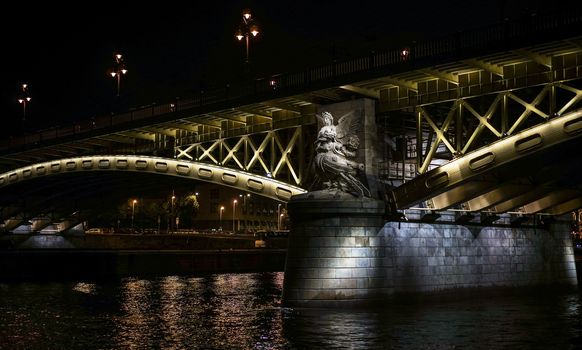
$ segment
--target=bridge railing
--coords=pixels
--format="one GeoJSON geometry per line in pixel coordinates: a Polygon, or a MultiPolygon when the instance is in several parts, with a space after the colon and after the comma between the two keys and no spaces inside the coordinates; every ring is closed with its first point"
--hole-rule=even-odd
{"type": "Polygon", "coordinates": [[[316,87],[368,78],[374,76],[401,71],[434,64],[447,59],[458,59],[485,52],[488,49],[520,45],[521,48],[534,40],[546,40],[560,36],[576,36],[582,26],[582,11],[578,10],[565,13],[539,15],[512,22],[507,22],[483,28],[456,33],[451,36],[419,43],[403,48],[396,48],[380,52],[373,52],[367,56],[337,62],[307,69],[300,72],[281,74],[255,79],[202,92],[188,99],[178,99],[164,104],[147,106],[120,114],[97,117],[88,121],[67,126],[58,126],[23,136],[8,138],[0,141],[0,149],[8,149],[18,147],[34,146],[43,141],[66,137],[77,137],[97,129],[105,131],[109,127],[126,125],[129,129],[134,121],[170,115],[175,112],[209,106],[237,102],[284,96],[316,87]]]}

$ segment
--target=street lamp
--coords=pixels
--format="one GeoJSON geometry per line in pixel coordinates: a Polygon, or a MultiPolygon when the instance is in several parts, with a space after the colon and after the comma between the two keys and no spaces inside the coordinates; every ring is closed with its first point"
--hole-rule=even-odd
{"type": "Polygon", "coordinates": [[[233,201],[233,232],[234,234],[236,230],[235,229],[235,219],[236,207],[237,201],[235,198],[233,201]]]}
{"type": "Polygon", "coordinates": [[[121,75],[125,75],[127,73],[127,69],[125,67],[123,56],[120,54],[115,54],[114,56],[115,62],[115,66],[111,72],[110,71],[110,75],[114,78],[117,78],[117,96],[120,96],[120,89],[121,75]]]}
{"type": "Polygon", "coordinates": [[[281,211],[281,203],[279,203],[277,209],[277,217],[278,221],[277,225],[277,229],[280,230],[280,218],[282,214],[281,211]]]}
{"type": "Polygon", "coordinates": [[[175,221],[174,206],[174,202],[176,198],[176,197],[173,190],[173,192],[171,198],[171,204],[170,221],[170,226],[172,229],[171,233],[173,231],[174,221],[175,221]]]}
{"type": "Polygon", "coordinates": [[[26,121],[26,106],[29,101],[30,103],[31,98],[29,94],[28,85],[26,84],[22,84],[21,89],[20,96],[18,100],[19,103],[23,105],[23,116],[22,121],[26,121]]]}
{"type": "Polygon", "coordinates": [[[225,209],[225,207],[223,206],[220,207],[219,216],[219,230],[222,231],[222,216],[223,212],[225,209]]]}
{"type": "Polygon", "coordinates": [[[280,215],[279,213],[278,224],[278,230],[280,231],[281,229],[282,219],[284,215],[282,212],[280,215]]]}
{"type": "Polygon", "coordinates": [[[131,230],[133,233],[134,221],[135,205],[137,202],[138,201],[134,199],[132,202],[132,209],[131,226],[131,230]]]}
{"type": "Polygon", "coordinates": [[[249,64],[249,40],[250,36],[256,37],[259,33],[258,26],[254,22],[254,20],[249,9],[245,9],[242,13],[242,20],[236,33],[235,36],[241,42],[245,37],[246,51],[246,58],[245,63],[249,64]]]}

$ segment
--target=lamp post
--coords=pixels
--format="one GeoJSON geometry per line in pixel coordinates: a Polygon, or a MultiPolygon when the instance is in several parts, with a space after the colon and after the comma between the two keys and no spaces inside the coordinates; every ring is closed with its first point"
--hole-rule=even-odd
{"type": "Polygon", "coordinates": [[[222,216],[223,212],[225,209],[225,207],[223,206],[221,206],[219,212],[219,231],[222,231],[222,216]]]}
{"type": "Polygon", "coordinates": [[[132,209],[131,226],[131,230],[133,233],[134,221],[135,205],[137,202],[138,201],[134,199],[132,202],[132,209]]]}
{"type": "Polygon", "coordinates": [[[282,219],[284,215],[282,212],[280,215],[279,213],[278,222],[278,230],[280,231],[281,229],[282,219]]]}
{"type": "Polygon", "coordinates": [[[171,221],[170,226],[172,229],[173,232],[173,227],[175,219],[174,208],[174,202],[176,198],[176,197],[173,190],[173,192],[171,198],[171,204],[170,223],[171,221]]]}
{"type": "Polygon", "coordinates": [[[245,62],[248,66],[249,60],[249,40],[251,36],[256,37],[259,33],[258,26],[254,22],[254,20],[249,9],[245,9],[242,13],[242,20],[236,33],[235,36],[240,42],[245,38],[246,50],[246,58],[245,62]]]}
{"type": "Polygon", "coordinates": [[[236,230],[235,227],[235,221],[236,207],[237,201],[235,198],[233,201],[233,232],[234,234],[236,230]]]}
{"type": "Polygon", "coordinates": [[[280,218],[282,214],[281,213],[281,203],[279,203],[277,209],[277,230],[280,230],[280,218]]]}
{"type": "Polygon", "coordinates": [[[29,84],[22,84],[21,89],[20,96],[18,100],[19,103],[22,104],[23,108],[23,116],[22,121],[24,122],[26,119],[26,106],[29,101],[30,103],[31,98],[29,94],[28,85],[29,84]]]}
{"type": "Polygon", "coordinates": [[[117,95],[119,98],[120,94],[120,91],[121,75],[125,75],[127,72],[127,68],[126,70],[125,65],[123,57],[121,54],[118,53],[114,55],[115,62],[115,66],[111,72],[109,73],[112,77],[117,79],[117,95]]]}

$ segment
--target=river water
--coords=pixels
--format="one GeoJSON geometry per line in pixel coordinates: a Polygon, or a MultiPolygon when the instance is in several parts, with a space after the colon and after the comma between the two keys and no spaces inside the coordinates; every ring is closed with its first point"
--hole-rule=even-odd
{"type": "Polygon", "coordinates": [[[578,292],[551,293],[537,290],[521,290],[510,295],[441,300],[391,303],[374,309],[358,310],[293,309],[281,307],[283,272],[244,274],[217,274],[200,277],[173,276],[123,279],[97,282],[0,283],[0,349],[7,349],[515,349],[567,349],[582,346],[582,294],[578,292]]]}

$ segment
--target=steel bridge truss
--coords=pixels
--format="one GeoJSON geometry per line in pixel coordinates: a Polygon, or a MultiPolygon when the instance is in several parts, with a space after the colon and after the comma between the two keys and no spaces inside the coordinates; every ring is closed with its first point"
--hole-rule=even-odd
{"type": "Polygon", "coordinates": [[[307,134],[309,126],[295,126],[288,128],[226,138],[222,138],[205,142],[199,142],[175,147],[175,159],[180,159],[211,164],[222,167],[234,169],[269,177],[301,187],[306,188],[307,167],[313,154],[312,150],[313,144],[304,142],[311,139],[307,134]]]}
{"type": "Polygon", "coordinates": [[[439,165],[438,159],[452,160],[490,143],[511,136],[521,131],[560,116],[574,109],[582,99],[582,89],[579,81],[556,82],[537,87],[519,90],[508,90],[484,96],[455,100],[434,105],[425,105],[417,106],[415,110],[417,131],[416,140],[416,150],[423,150],[416,153],[416,165],[418,174],[422,174],[439,165]],[[443,109],[449,109],[446,114],[442,113],[443,109]],[[532,95],[532,89],[537,91],[532,95]]]}

